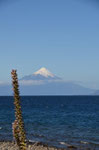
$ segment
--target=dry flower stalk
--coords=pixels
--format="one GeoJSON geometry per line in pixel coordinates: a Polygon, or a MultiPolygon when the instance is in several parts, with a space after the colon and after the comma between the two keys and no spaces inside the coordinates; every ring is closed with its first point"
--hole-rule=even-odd
{"type": "Polygon", "coordinates": [[[26,136],[24,128],[24,124],[22,116],[22,112],[20,103],[19,88],[17,75],[17,71],[16,70],[12,70],[11,74],[12,76],[12,83],[14,94],[14,98],[15,112],[15,118],[16,118],[12,126],[13,130],[13,135],[16,141],[17,145],[18,145],[20,150],[25,150],[27,149],[26,142],[26,136]]]}

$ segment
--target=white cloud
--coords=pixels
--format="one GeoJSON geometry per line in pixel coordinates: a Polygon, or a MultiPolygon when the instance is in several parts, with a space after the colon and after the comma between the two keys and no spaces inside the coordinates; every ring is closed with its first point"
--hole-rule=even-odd
{"type": "Polygon", "coordinates": [[[19,84],[22,85],[40,85],[44,84],[44,81],[40,80],[23,80],[19,81],[19,84]]]}
{"type": "Polygon", "coordinates": [[[0,81],[0,85],[10,85],[10,83],[9,82],[1,81],[0,81]]]}

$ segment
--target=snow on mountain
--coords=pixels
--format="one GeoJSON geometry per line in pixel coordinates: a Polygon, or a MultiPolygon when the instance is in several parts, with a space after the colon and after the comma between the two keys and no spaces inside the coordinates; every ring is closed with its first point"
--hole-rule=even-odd
{"type": "MultiPolygon", "coordinates": [[[[33,74],[25,76],[19,80],[20,90],[21,95],[91,95],[89,94],[95,93],[95,90],[88,88],[86,88],[81,85],[77,84],[73,82],[65,81],[55,75],[45,68],[42,68],[36,72],[33,73],[33,74]]],[[[12,87],[11,84],[5,84],[1,82],[0,83],[0,95],[11,95],[12,91],[12,87]]]]}
{"type": "Polygon", "coordinates": [[[28,80],[29,81],[30,80],[31,81],[35,81],[33,80],[37,81],[41,81],[44,80],[42,81],[56,80],[60,80],[62,79],[56,76],[48,70],[47,69],[43,67],[43,68],[40,69],[36,72],[35,72],[31,75],[24,76],[24,77],[20,79],[20,81],[24,81],[24,82],[28,80]]]}
{"type": "Polygon", "coordinates": [[[34,73],[34,75],[41,75],[45,77],[54,77],[54,74],[53,74],[48,70],[46,68],[42,67],[41,69],[34,73]]]}

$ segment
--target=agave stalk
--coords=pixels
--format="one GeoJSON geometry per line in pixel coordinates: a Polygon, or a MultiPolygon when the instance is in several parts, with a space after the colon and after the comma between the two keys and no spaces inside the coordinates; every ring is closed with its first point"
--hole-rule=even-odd
{"type": "Polygon", "coordinates": [[[14,122],[12,127],[13,129],[13,135],[17,143],[17,146],[18,144],[20,150],[26,150],[26,136],[25,132],[23,119],[22,114],[21,106],[20,101],[19,90],[19,86],[18,81],[17,72],[16,70],[12,70],[11,74],[12,76],[12,83],[14,95],[14,99],[15,113],[15,118],[16,118],[14,122]]]}

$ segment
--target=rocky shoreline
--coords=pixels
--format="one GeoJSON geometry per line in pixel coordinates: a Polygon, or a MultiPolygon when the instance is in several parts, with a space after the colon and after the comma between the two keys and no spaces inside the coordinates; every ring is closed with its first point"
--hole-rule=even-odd
{"type": "MultiPolygon", "coordinates": [[[[66,148],[59,148],[48,146],[48,145],[41,142],[27,142],[27,150],[99,150],[96,148],[89,147],[91,148],[89,148],[85,146],[86,147],[79,146],[81,147],[72,146],[74,145],[65,144],[66,148]]],[[[0,141],[0,150],[19,150],[19,149],[15,142],[11,141],[0,141]]]]}
{"type": "MultiPolygon", "coordinates": [[[[49,145],[45,145],[40,142],[33,143],[29,142],[28,142],[27,146],[27,150],[66,150],[68,149],[63,149],[52,147],[47,146],[49,145]]],[[[0,141],[0,150],[19,150],[17,146],[14,142],[6,142],[2,141],[1,143],[0,141]]]]}
{"type": "MultiPolygon", "coordinates": [[[[74,146],[70,145],[66,145],[67,148],[59,148],[48,146],[48,145],[41,142],[27,142],[27,150],[78,150],[78,148],[74,146]]],[[[6,142],[8,141],[0,141],[0,150],[19,150],[18,147],[15,142],[10,142],[12,141],[6,142]]]]}

